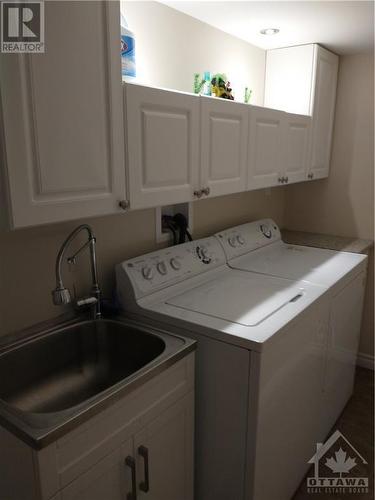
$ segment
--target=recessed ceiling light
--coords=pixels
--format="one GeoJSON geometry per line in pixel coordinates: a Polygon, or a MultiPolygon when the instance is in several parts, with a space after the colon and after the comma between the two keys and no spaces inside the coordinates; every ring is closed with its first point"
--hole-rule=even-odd
{"type": "Polygon", "coordinates": [[[280,30],[276,28],[268,28],[266,29],[259,30],[262,35],[274,35],[278,33],[279,33],[280,30]]]}

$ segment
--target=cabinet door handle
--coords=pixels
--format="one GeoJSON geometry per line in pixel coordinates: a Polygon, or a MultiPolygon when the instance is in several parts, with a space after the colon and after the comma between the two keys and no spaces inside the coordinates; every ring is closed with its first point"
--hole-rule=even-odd
{"type": "Polygon", "coordinates": [[[149,477],[149,455],[148,448],[144,446],[139,446],[138,451],[139,455],[143,458],[144,462],[144,481],[140,482],[139,487],[141,491],[148,492],[150,488],[149,477]]]}
{"type": "Polygon", "coordinates": [[[137,493],[136,472],[136,464],[134,458],[129,455],[125,459],[125,463],[131,470],[132,490],[132,491],[127,494],[127,500],[137,500],[137,493]]]}
{"type": "Polygon", "coordinates": [[[279,177],[278,180],[279,183],[282,183],[283,182],[283,178],[281,177],[279,177]]]}
{"type": "Polygon", "coordinates": [[[202,194],[206,195],[207,197],[210,193],[210,188],[208,187],[202,189],[202,194]]]}
{"type": "Polygon", "coordinates": [[[285,179],[285,183],[288,183],[288,176],[286,176],[285,179]]]}
{"type": "Polygon", "coordinates": [[[202,190],[195,190],[193,194],[194,194],[195,197],[199,199],[200,197],[201,199],[203,192],[202,194],[202,190]]]}

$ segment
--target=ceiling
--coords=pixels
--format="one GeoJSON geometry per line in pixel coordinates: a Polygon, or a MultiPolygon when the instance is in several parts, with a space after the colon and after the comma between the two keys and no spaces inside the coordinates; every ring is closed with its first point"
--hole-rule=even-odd
{"type": "Polygon", "coordinates": [[[374,1],[196,1],[171,1],[167,0],[162,3],[259,47],[267,49],[310,43],[318,43],[339,54],[353,54],[371,51],[374,45],[374,1]],[[261,35],[259,31],[265,28],[277,28],[281,31],[275,35],[261,35]]]}

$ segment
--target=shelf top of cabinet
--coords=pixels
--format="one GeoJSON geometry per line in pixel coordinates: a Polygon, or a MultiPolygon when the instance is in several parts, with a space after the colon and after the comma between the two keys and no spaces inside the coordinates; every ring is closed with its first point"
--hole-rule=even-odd
{"type": "Polygon", "coordinates": [[[123,81],[123,88],[126,90],[127,87],[140,87],[140,88],[164,92],[169,92],[182,95],[180,96],[189,96],[194,98],[198,98],[216,101],[220,103],[226,103],[229,105],[241,106],[245,106],[250,109],[259,110],[269,109],[267,110],[280,114],[284,114],[289,116],[302,117],[306,117],[311,118],[311,115],[304,115],[286,112],[278,109],[268,108],[264,106],[251,104],[233,100],[219,98],[214,96],[209,96],[202,94],[197,94],[174,89],[155,86],[151,85],[147,85],[143,83],[139,83],[135,81],[129,82],[123,81]]]}

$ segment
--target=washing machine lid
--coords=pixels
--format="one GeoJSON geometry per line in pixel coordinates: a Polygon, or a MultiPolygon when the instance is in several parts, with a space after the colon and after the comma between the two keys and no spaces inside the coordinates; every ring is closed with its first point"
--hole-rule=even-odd
{"type": "Polygon", "coordinates": [[[303,281],[307,281],[311,283],[328,287],[337,282],[352,270],[363,262],[367,258],[363,255],[317,248],[294,245],[289,245],[280,241],[270,245],[251,252],[245,255],[233,259],[229,261],[229,265],[233,268],[254,272],[267,274],[293,280],[303,281]]]}
{"type": "MultiPolygon", "coordinates": [[[[218,277],[172,298],[165,300],[167,304],[197,313],[250,327],[258,325],[275,313],[283,314],[283,308],[303,297],[304,289],[300,284],[274,277],[233,271],[230,276],[218,277]]],[[[290,308],[288,308],[288,316],[290,316],[290,308]]]]}

